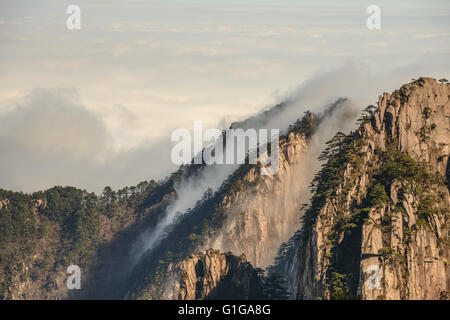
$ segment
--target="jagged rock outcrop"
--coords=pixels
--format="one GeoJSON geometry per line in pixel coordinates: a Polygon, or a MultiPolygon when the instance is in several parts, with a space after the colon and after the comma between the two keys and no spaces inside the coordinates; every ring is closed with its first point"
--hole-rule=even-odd
{"type": "Polygon", "coordinates": [[[191,300],[198,299],[254,299],[260,297],[262,290],[262,282],[257,272],[247,260],[245,255],[235,256],[230,253],[221,253],[217,250],[210,250],[204,252],[200,252],[188,258],[180,263],[177,267],[173,267],[173,279],[172,283],[168,283],[164,298],[169,299],[191,300]]]}
{"type": "Polygon", "coordinates": [[[450,204],[448,162],[450,135],[450,89],[448,84],[439,84],[432,78],[421,78],[389,94],[385,93],[379,99],[376,111],[369,108],[361,120],[360,128],[349,135],[338,134],[330,143],[323,156],[328,161],[315,178],[315,191],[311,206],[306,213],[302,239],[298,253],[298,299],[330,298],[395,299],[440,299],[447,298],[450,286],[448,222],[450,204]]]}

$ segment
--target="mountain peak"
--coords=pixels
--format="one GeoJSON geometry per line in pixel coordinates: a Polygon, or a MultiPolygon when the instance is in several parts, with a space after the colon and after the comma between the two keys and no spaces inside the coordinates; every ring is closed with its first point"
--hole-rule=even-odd
{"type": "Polygon", "coordinates": [[[430,78],[420,78],[396,90],[391,94],[385,93],[378,99],[378,108],[367,108],[357,132],[335,138],[331,147],[322,157],[328,161],[316,176],[315,189],[311,206],[306,213],[306,221],[303,229],[304,239],[301,243],[298,258],[298,298],[305,299],[321,297],[339,299],[351,298],[374,299],[437,299],[446,296],[449,288],[448,269],[449,247],[447,218],[450,200],[448,184],[448,166],[450,119],[449,86],[430,78]]]}

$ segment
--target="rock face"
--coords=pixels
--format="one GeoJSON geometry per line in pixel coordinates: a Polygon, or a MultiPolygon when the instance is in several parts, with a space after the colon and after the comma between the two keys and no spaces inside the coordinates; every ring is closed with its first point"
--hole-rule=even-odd
{"type": "Polygon", "coordinates": [[[446,299],[450,286],[448,222],[450,202],[449,187],[450,100],[450,89],[448,84],[439,84],[432,78],[421,78],[389,94],[385,93],[379,98],[378,108],[362,118],[359,129],[347,136],[336,136],[324,155],[328,161],[316,178],[314,194],[311,207],[307,211],[303,231],[304,235],[298,253],[298,299],[330,298],[395,299],[446,299]]]}
{"type": "Polygon", "coordinates": [[[166,298],[173,299],[187,300],[202,299],[251,299],[257,298],[262,291],[262,285],[257,273],[244,255],[237,257],[229,253],[221,253],[217,250],[209,250],[204,253],[200,252],[196,255],[185,260],[173,271],[176,275],[172,285],[171,291],[166,291],[166,298]]]}
{"type": "Polygon", "coordinates": [[[225,252],[230,251],[236,255],[245,254],[253,265],[263,268],[271,264],[279,246],[291,236],[299,227],[299,208],[301,203],[308,200],[308,184],[312,177],[312,170],[306,165],[305,160],[307,149],[307,144],[305,135],[293,132],[280,142],[279,165],[278,174],[271,176],[261,176],[258,167],[251,168],[242,179],[242,183],[247,187],[225,197],[223,201],[223,206],[226,210],[227,218],[217,236],[208,240],[203,248],[214,248],[225,252]]]}

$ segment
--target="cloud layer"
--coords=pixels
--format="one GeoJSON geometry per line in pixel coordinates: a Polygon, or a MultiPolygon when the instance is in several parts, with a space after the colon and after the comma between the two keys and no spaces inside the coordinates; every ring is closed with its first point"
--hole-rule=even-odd
{"type": "Polygon", "coordinates": [[[107,184],[117,188],[143,180],[162,177],[176,167],[170,164],[168,149],[169,141],[161,141],[151,144],[143,144],[126,152],[117,152],[111,147],[112,139],[102,119],[79,102],[77,92],[72,89],[56,88],[58,89],[37,89],[25,96],[13,102],[9,112],[0,114],[0,173],[2,187],[25,191],[34,191],[56,185],[72,185],[98,192],[107,184]]]}

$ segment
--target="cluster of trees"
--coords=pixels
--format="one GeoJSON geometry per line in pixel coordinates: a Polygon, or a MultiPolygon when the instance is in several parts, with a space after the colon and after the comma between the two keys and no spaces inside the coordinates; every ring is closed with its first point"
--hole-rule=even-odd
{"type": "Polygon", "coordinates": [[[301,119],[297,119],[295,123],[293,125],[289,125],[288,129],[288,133],[295,132],[303,134],[308,138],[314,133],[318,125],[319,120],[316,120],[319,118],[309,111],[306,111],[301,119]]]}
{"type": "Polygon", "coordinates": [[[269,270],[262,276],[263,296],[264,299],[275,300],[287,300],[290,296],[286,279],[281,275],[273,271],[269,270]]]}
{"type": "Polygon", "coordinates": [[[304,220],[306,228],[311,227],[315,222],[317,216],[320,210],[328,199],[336,197],[338,188],[344,183],[344,172],[351,166],[355,172],[360,170],[364,164],[363,155],[361,151],[361,147],[363,143],[363,139],[358,132],[351,132],[347,135],[339,131],[333,138],[326,143],[326,147],[318,159],[323,162],[321,168],[312,181],[311,188],[313,195],[311,199],[311,205],[305,213],[304,220]]]}
{"type": "Polygon", "coordinates": [[[29,276],[34,280],[48,278],[60,268],[65,268],[72,263],[81,266],[87,265],[102,239],[102,220],[112,224],[112,219],[119,214],[126,212],[128,208],[138,209],[141,204],[159,184],[154,181],[140,183],[135,187],[125,188],[114,192],[110,187],[106,187],[101,195],[97,195],[72,187],[64,187],[58,186],[50,189],[29,194],[0,190],[0,298],[8,298],[11,294],[15,281],[24,281],[29,276]]]}
{"type": "Polygon", "coordinates": [[[375,179],[384,185],[390,185],[393,181],[398,180],[423,183],[431,182],[431,176],[427,171],[425,165],[420,165],[417,161],[407,154],[403,153],[399,150],[397,148],[395,143],[389,143],[386,147],[386,151],[383,152],[379,151],[382,164],[379,173],[375,175],[375,179]]]}

